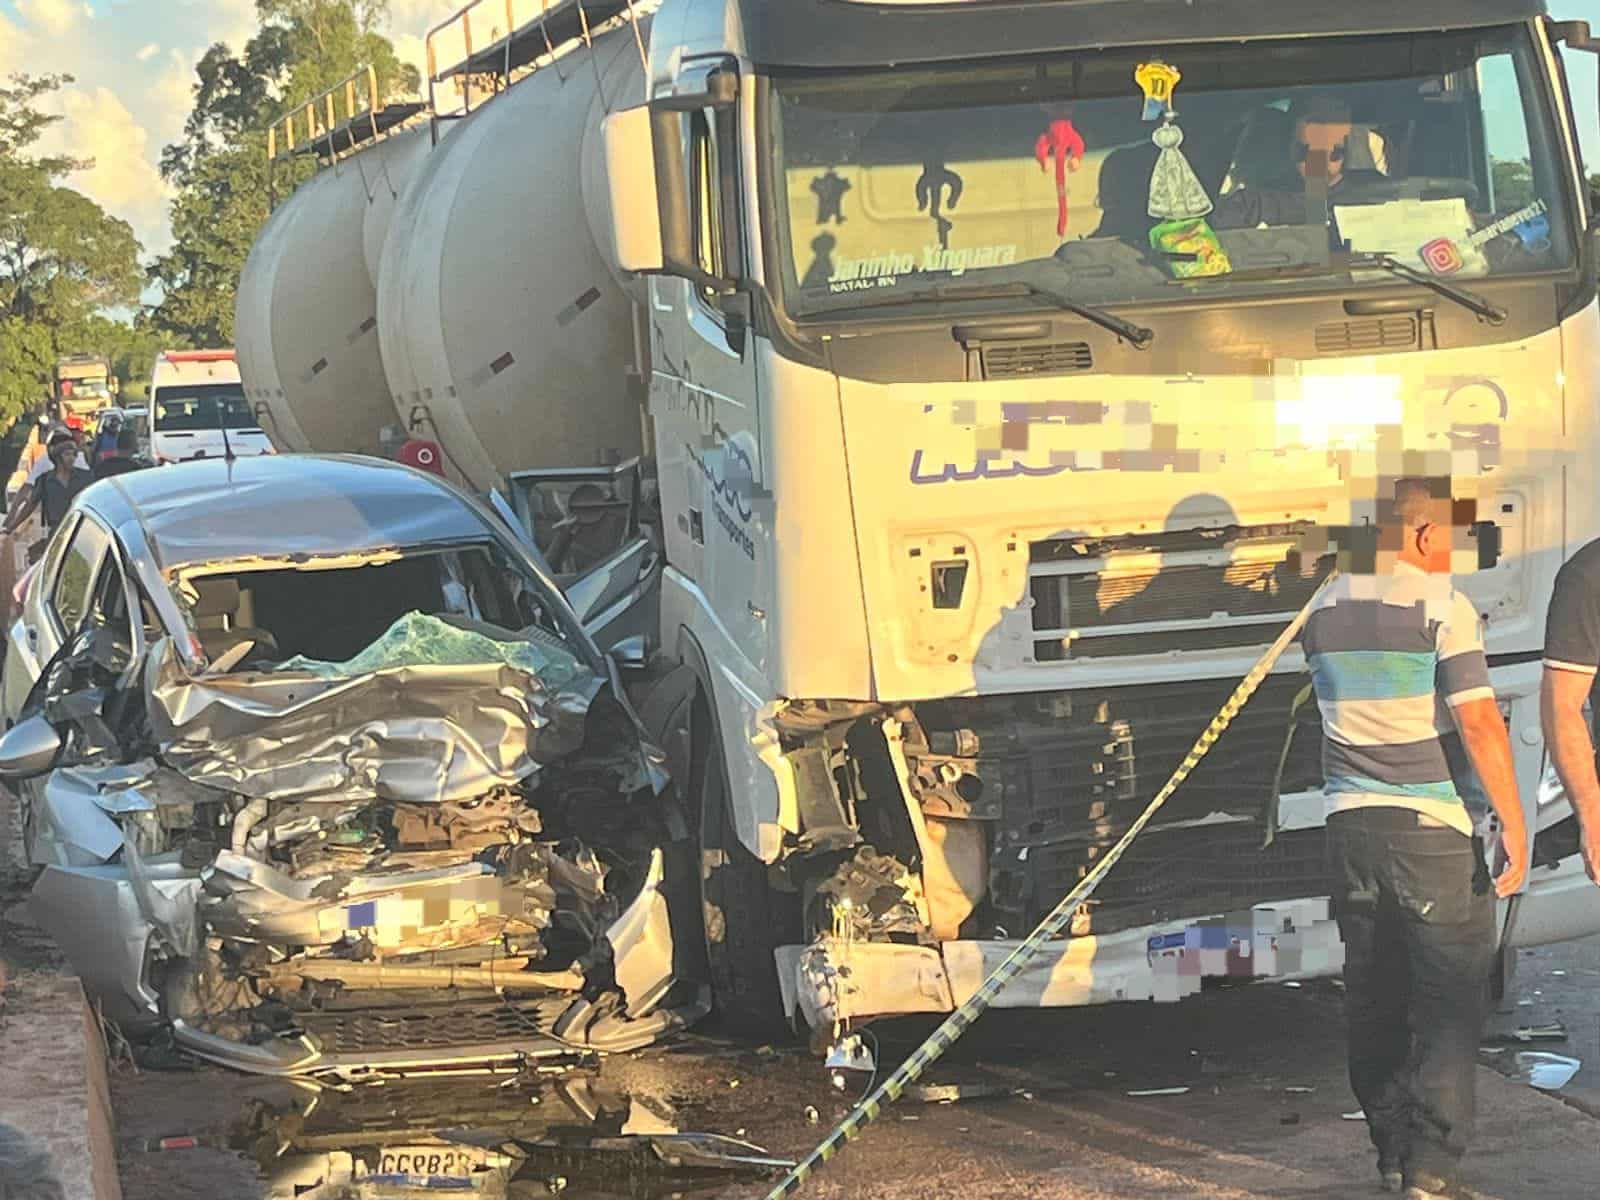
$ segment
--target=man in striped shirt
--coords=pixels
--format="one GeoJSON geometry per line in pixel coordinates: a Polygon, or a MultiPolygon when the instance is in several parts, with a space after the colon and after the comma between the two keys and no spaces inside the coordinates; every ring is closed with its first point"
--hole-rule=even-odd
{"type": "Polygon", "coordinates": [[[1324,725],[1324,769],[1337,918],[1346,949],[1345,973],[1351,1083],[1366,1115],[1384,1187],[1417,1200],[1454,1195],[1474,1112],[1474,1074],[1494,945],[1494,897],[1519,891],[1525,878],[1528,846],[1507,733],[1491,689],[1478,614],[1450,580],[1451,523],[1448,481],[1401,480],[1381,510],[1375,546],[1353,552],[1351,568],[1325,592],[1302,637],[1324,725]],[[1500,823],[1505,867],[1492,885],[1472,819],[1452,777],[1443,739],[1457,734],[1500,823]]]}

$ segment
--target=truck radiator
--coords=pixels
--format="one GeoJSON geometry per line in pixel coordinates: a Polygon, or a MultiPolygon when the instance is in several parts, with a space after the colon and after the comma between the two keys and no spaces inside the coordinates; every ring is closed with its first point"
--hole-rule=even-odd
{"type": "MultiPolygon", "coordinates": [[[[996,924],[1010,932],[1032,927],[1124,832],[1176,766],[1232,689],[1227,680],[1039,696],[1037,704],[1056,704],[1059,715],[1046,716],[1023,701],[965,700],[917,708],[930,746],[908,754],[909,764],[923,780],[954,779],[954,785],[938,793],[925,789],[921,801],[928,812],[993,821],[989,908],[996,924]]],[[[1321,830],[1282,834],[1263,852],[1264,822],[1295,696],[1306,682],[1300,673],[1270,677],[1163,813],[1164,826],[1147,833],[1097,891],[1080,932],[1103,932],[1180,917],[1239,909],[1266,901],[1327,893],[1321,830]]],[[[1321,788],[1321,735],[1313,705],[1304,707],[1282,778],[1283,794],[1321,788]]]]}

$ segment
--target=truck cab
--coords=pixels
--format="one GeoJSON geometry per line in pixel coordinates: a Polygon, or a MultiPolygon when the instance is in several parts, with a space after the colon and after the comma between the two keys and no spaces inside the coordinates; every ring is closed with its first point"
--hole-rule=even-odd
{"type": "MultiPolygon", "coordinates": [[[[1537,698],[1545,614],[1558,567],[1600,532],[1596,219],[1560,54],[1597,48],[1585,24],[1553,22],[1542,0],[1349,0],[1337,8],[1238,0],[553,0],[531,16],[472,0],[427,35],[427,103],[385,103],[371,70],[282,116],[266,136],[269,160],[313,154],[327,166],[276,211],[245,264],[236,321],[253,396],[294,449],[351,449],[395,422],[524,532],[604,644],[658,651],[640,677],[641,715],[667,753],[699,855],[697,914],[705,952],[675,965],[709,987],[729,1024],[764,1030],[789,1015],[824,1030],[887,1014],[950,1011],[1119,843],[1262,656],[1338,565],[1365,547],[1397,478],[1427,477],[1452,504],[1456,584],[1477,606],[1536,844],[1531,884],[1500,913],[1505,949],[1600,931],[1600,894],[1578,865],[1572,807],[1548,780],[1537,698]]],[[[1285,980],[1338,972],[1342,957],[1326,874],[1321,737],[1300,651],[1292,648],[1072,921],[998,1001],[1024,1006],[1181,999],[1213,979],[1285,980]]]]}
{"type": "MultiPolygon", "coordinates": [[[[1597,317],[1595,220],[1559,47],[1594,48],[1585,25],[1553,23],[1540,0],[1263,6],[1238,0],[896,6],[855,0],[667,0],[651,32],[647,104],[608,117],[606,152],[619,265],[649,276],[650,400],[668,563],[661,599],[663,647],[687,672],[681,742],[723,872],[743,871],[739,903],[717,911],[712,963],[744,976],[733,1006],[783,1005],[816,1025],[956,1006],[1127,829],[1258,657],[1376,517],[1383,492],[1401,475],[1441,480],[1454,502],[1457,583],[1477,605],[1537,847],[1532,883],[1501,912],[1508,948],[1600,931],[1600,896],[1576,860],[1571,807],[1548,783],[1537,702],[1544,617],[1557,568],[1600,530],[1595,506],[1597,317]]],[[[1343,954],[1328,916],[1319,728],[1303,704],[1303,658],[1294,650],[1075,920],[1072,940],[1028,970],[1001,1005],[1179,998],[1210,977],[1288,978],[1337,972],[1343,954]]]]}
{"type": "Polygon", "coordinates": [[[162,465],[204,458],[243,457],[276,453],[247,400],[233,349],[222,350],[166,351],[158,356],[152,369],[147,406],[150,453],[155,464],[162,465]]]}

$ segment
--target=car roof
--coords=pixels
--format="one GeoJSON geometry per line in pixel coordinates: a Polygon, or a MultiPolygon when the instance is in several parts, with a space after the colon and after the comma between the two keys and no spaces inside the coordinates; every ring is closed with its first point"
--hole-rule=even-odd
{"type": "Polygon", "coordinates": [[[482,540],[493,535],[490,526],[461,492],[437,477],[380,459],[356,456],[259,455],[228,462],[222,459],[195,461],[127,473],[98,482],[84,491],[81,502],[119,528],[130,521],[138,525],[157,567],[164,572],[188,566],[258,557],[343,555],[438,542],[482,540]]]}

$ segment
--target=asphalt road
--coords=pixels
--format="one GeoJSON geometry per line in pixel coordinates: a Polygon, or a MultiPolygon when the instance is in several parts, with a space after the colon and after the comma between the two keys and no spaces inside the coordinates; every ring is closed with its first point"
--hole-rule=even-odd
{"type": "MultiPolygon", "coordinates": [[[[871,1200],[924,1200],[931,1196],[1098,1200],[1102,1197],[1348,1197],[1376,1193],[1363,1124],[1343,1117],[1356,1107],[1343,1077],[1340,995],[1332,985],[1237,987],[1171,1006],[1129,1005],[1094,1010],[990,1014],[933,1072],[929,1082],[990,1094],[953,1103],[903,1100],[822,1173],[803,1195],[871,1200]],[[1138,1097],[1131,1090],[1186,1088],[1182,1093],[1138,1097]]],[[[306,1151],[414,1143],[419,1130],[452,1126],[487,1127],[496,1146],[513,1137],[566,1144],[567,1152],[535,1151],[508,1189],[511,1196],[650,1197],[691,1194],[742,1199],[766,1194],[761,1182],[728,1176],[666,1177],[610,1152],[595,1133],[666,1127],[741,1136],[783,1156],[801,1156],[845,1111],[867,1081],[852,1079],[848,1095],[835,1089],[820,1064],[795,1047],[746,1047],[698,1037],[541,1081],[437,1081],[320,1097],[308,1116],[308,1098],[287,1086],[213,1071],[115,1073],[114,1084],[126,1200],[283,1195],[262,1180],[306,1151]],[[198,1149],[156,1150],[154,1138],[197,1136],[198,1149]],[[578,1114],[599,1109],[597,1124],[578,1114]]],[[[1481,1119],[1467,1173],[1478,1197],[1594,1197],[1600,1172],[1600,1123],[1580,1106],[1600,1073],[1600,940],[1525,955],[1520,969],[1528,1023],[1564,1018],[1570,1041],[1533,1046],[1590,1060],[1562,1097],[1542,1093],[1486,1067],[1479,1072],[1481,1119]]],[[[881,1026],[884,1063],[908,1051],[929,1024],[881,1026]]],[[[414,1192],[365,1186],[331,1195],[400,1196],[414,1192]]],[[[1516,1047],[1484,1059],[1502,1066],[1514,1060],[1516,1047]]]]}
{"type": "MultiPolygon", "coordinates": [[[[1549,1052],[1581,1060],[1582,1067],[1560,1094],[1565,1101],[1600,1119],[1600,937],[1524,952],[1518,965],[1517,1003],[1509,1009],[1514,1026],[1527,1027],[1561,1025],[1567,1034],[1563,1041],[1541,1042],[1520,1047],[1525,1050],[1549,1052]]],[[[1515,1046],[1508,1046],[1507,1051],[1491,1057],[1497,1066],[1508,1073],[1515,1071],[1515,1046]]]]}

